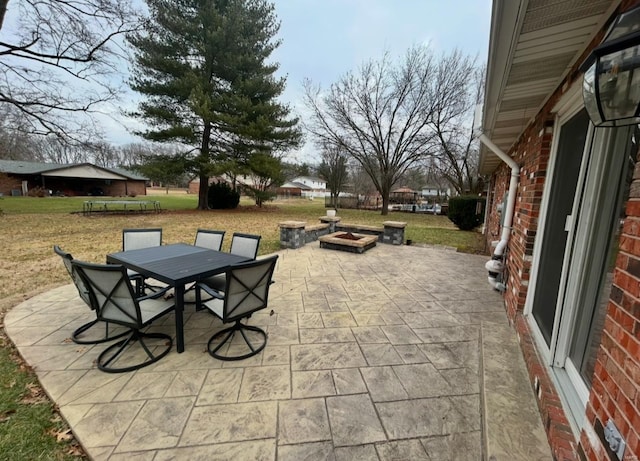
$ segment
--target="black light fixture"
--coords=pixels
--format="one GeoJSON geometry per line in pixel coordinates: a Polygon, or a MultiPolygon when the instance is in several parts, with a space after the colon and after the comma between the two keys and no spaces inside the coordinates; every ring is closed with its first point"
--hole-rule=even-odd
{"type": "Polygon", "coordinates": [[[617,16],[603,40],[592,52],[579,69],[584,72],[583,81],[583,91],[584,103],[591,119],[595,126],[615,127],[640,123],[640,6],[617,16]]]}

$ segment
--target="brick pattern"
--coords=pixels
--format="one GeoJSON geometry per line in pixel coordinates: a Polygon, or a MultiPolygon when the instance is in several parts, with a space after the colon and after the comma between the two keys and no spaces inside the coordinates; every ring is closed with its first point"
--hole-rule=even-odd
{"type": "MultiPolygon", "coordinates": [[[[630,457],[640,455],[640,163],[636,163],[629,200],[626,205],[626,218],[623,226],[609,304],[593,378],[593,386],[586,412],[587,421],[595,427],[598,421],[604,426],[611,418],[627,442],[626,452],[630,457]]],[[[597,459],[603,450],[601,446],[593,446],[584,434],[580,442],[588,459],[597,459]]]]}
{"type": "Polygon", "coordinates": [[[2,173],[0,173],[0,193],[6,196],[11,196],[11,191],[16,189],[21,191],[21,179],[2,173]]]}
{"type": "MultiPolygon", "coordinates": [[[[566,91],[582,78],[578,68],[593,47],[600,43],[609,25],[605,24],[548,101],[509,152],[521,168],[512,230],[506,257],[507,290],[504,296],[506,313],[520,335],[522,348],[532,384],[536,392],[542,418],[554,456],[558,460],[573,460],[577,459],[598,460],[609,458],[594,428],[612,419],[628,443],[625,460],[640,459],[640,166],[636,167],[630,199],[626,205],[627,218],[624,225],[614,277],[614,283],[597,360],[591,393],[586,411],[587,424],[581,433],[579,443],[574,437],[556,391],[546,371],[546,366],[538,355],[526,322],[522,315],[528,289],[533,251],[552,140],[554,114],[550,112],[566,91]]],[[[504,163],[495,171],[491,180],[492,188],[488,200],[490,214],[487,224],[487,243],[500,239],[500,216],[496,211],[497,205],[502,201],[509,184],[510,169],[504,163]]],[[[639,4],[639,0],[624,0],[612,17],[639,4]]]]}

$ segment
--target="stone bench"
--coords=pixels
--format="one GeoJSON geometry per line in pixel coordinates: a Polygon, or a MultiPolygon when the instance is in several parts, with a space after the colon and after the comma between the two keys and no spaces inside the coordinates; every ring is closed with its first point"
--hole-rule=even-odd
{"type": "Polygon", "coordinates": [[[324,216],[320,218],[321,223],[310,225],[303,221],[286,221],[279,223],[280,233],[280,242],[281,248],[286,248],[295,249],[317,240],[322,236],[334,233],[338,231],[357,233],[367,235],[375,235],[380,243],[398,245],[402,245],[404,241],[404,232],[407,222],[385,221],[382,226],[375,226],[340,223],[341,218],[335,217],[324,216]]]}

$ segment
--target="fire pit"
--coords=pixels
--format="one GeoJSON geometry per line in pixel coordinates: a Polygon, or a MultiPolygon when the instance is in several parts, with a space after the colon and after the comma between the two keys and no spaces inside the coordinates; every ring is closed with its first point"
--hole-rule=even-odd
{"type": "Polygon", "coordinates": [[[319,237],[320,246],[322,248],[358,253],[362,253],[371,248],[376,247],[377,236],[340,231],[334,233],[319,237]]]}

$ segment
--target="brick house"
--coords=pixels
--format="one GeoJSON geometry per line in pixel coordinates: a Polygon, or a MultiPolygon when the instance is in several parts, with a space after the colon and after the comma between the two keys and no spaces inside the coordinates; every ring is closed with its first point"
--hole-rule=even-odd
{"type": "Polygon", "coordinates": [[[0,194],[7,195],[27,195],[37,187],[55,193],[70,196],[104,195],[109,196],[129,196],[146,195],[146,178],[123,169],[105,168],[88,163],[76,164],[59,164],[19,161],[0,160],[0,194]]]}
{"type": "MultiPolygon", "coordinates": [[[[517,332],[552,451],[556,460],[640,460],[640,165],[638,161],[640,130],[637,124],[612,128],[594,127],[583,101],[583,63],[600,43],[618,15],[640,6],[640,1],[600,0],[494,0],[482,124],[480,173],[490,178],[485,226],[486,238],[495,253],[487,266],[491,285],[503,292],[506,312],[517,332]],[[613,425],[626,445],[622,454],[611,440],[613,425]]],[[[640,28],[640,15],[632,22],[632,29],[640,28]]],[[[612,64],[609,76],[619,71],[612,64]]]]}

